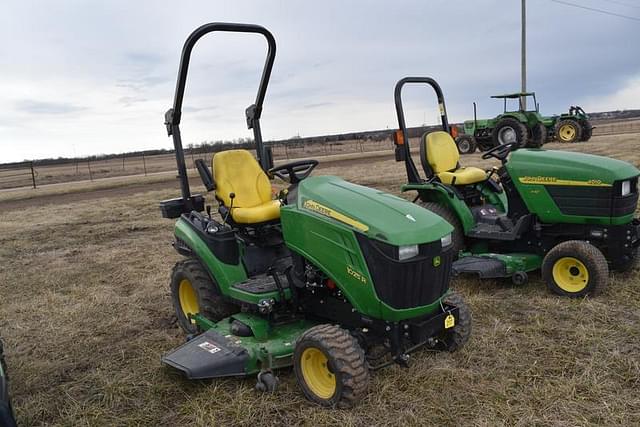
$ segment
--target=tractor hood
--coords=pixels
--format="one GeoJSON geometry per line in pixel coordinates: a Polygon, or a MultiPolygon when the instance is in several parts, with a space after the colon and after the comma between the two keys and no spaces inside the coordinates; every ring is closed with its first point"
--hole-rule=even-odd
{"type": "Polygon", "coordinates": [[[372,238],[394,245],[410,245],[435,241],[452,232],[454,228],[439,216],[409,201],[378,190],[350,183],[334,176],[314,176],[304,180],[298,185],[297,204],[299,209],[312,212],[348,225],[372,238]]]}
{"type": "Polygon", "coordinates": [[[583,186],[610,186],[616,181],[628,179],[640,175],[640,171],[630,163],[606,157],[580,153],[535,149],[521,149],[512,153],[506,165],[508,171],[513,180],[521,184],[537,184],[583,186]]]}

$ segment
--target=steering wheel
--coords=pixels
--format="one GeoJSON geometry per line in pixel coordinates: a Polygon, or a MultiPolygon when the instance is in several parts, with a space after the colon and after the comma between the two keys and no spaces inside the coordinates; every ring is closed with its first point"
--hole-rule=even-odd
{"type": "Polygon", "coordinates": [[[514,147],[516,148],[520,147],[518,142],[509,142],[511,143],[502,144],[495,147],[487,151],[482,155],[482,159],[488,159],[492,157],[501,160],[503,163],[507,157],[514,147]]]}
{"type": "Polygon", "coordinates": [[[316,160],[302,160],[298,161],[292,162],[271,168],[268,172],[270,176],[276,176],[282,180],[287,181],[291,184],[296,184],[310,175],[311,171],[320,163],[316,160]]]}

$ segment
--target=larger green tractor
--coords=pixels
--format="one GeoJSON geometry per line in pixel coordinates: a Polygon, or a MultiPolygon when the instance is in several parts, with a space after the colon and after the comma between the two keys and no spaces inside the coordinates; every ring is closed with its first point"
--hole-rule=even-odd
{"type": "Polygon", "coordinates": [[[172,135],[183,197],[161,202],[163,217],[176,218],[174,248],[185,258],[176,264],[171,275],[171,292],[178,323],[188,334],[189,341],[164,355],[162,361],[193,379],[257,375],[257,389],[273,392],[278,382],[274,370],[292,365],[300,387],[308,399],[323,406],[350,407],[366,393],[370,372],[396,362],[406,367],[410,353],[422,347],[452,352],[466,343],[471,330],[471,315],[461,296],[448,290],[453,252],[451,237],[452,228],[444,219],[401,198],[347,182],[334,176],[310,176],[318,161],[304,160],[273,167],[270,149],[262,143],[260,117],[277,46],[271,33],[260,25],[212,23],[196,29],[184,44],[173,106],[165,115],[168,134],[172,135]],[[190,192],[179,127],[189,59],[195,43],[205,34],[219,31],[261,34],[268,43],[267,56],[255,103],[245,109],[248,128],[253,129],[257,159],[246,150],[229,150],[214,154],[212,172],[202,160],[196,163],[206,189],[213,193],[220,217],[211,216],[211,206],[205,207],[204,197],[190,192]],[[284,190],[273,191],[269,180],[277,178],[286,183],[284,190]]]}
{"type": "Polygon", "coordinates": [[[515,142],[521,147],[528,147],[535,148],[540,147],[548,140],[548,132],[544,117],[539,113],[535,93],[527,92],[491,96],[491,98],[504,100],[504,112],[491,119],[477,119],[477,110],[475,101],[473,105],[474,119],[465,121],[463,127],[465,133],[458,135],[455,141],[461,154],[470,154],[477,148],[484,152],[499,145],[515,142]],[[535,107],[534,111],[521,108],[520,99],[531,97],[535,107]],[[518,101],[518,109],[509,109],[509,101],[518,101]]]}
{"type": "Polygon", "coordinates": [[[528,272],[540,269],[549,289],[558,294],[571,297],[597,294],[607,286],[609,269],[623,271],[634,266],[638,250],[640,221],[634,217],[638,199],[638,169],[629,163],[605,157],[569,152],[521,148],[517,141],[500,144],[483,154],[483,159],[496,158],[502,165],[486,170],[460,165],[458,151],[450,135],[443,93],[436,81],[425,76],[400,79],[395,88],[395,102],[400,129],[396,134],[396,159],[405,162],[408,180],[401,191],[416,191],[415,202],[446,219],[454,228],[452,241],[459,258],[452,266],[455,273],[471,273],[483,278],[511,277],[518,284],[526,282],[528,272]],[[423,135],[420,147],[420,158],[426,178],[421,177],[410,155],[401,96],[402,87],[409,82],[430,85],[435,91],[441,111],[442,130],[423,135]]]}

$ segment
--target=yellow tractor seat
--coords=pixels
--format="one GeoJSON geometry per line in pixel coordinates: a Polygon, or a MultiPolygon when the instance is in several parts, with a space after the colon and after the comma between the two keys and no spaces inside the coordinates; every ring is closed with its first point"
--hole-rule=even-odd
{"type": "Polygon", "coordinates": [[[473,167],[460,167],[459,162],[459,153],[456,145],[451,135],[443,131],[436,131],[425,135],[421,146],[420,155],[423,167],[428,174],[429,169],[439,178],[442,183],[452,185],[466,185],[481,182],[487,179],[487,175],[485,171],[479,168],[473,167]]]}
{"type": "Polygon", "coordinates": [[[226,208],[231,209],[230,216],[235,223],[242,224],[255,224],[280,219],[280,202],[272,198],[271,184],[267,176],[251,153],[246,150],[229,150],[215,154],[213,158],[213,169],[216,197],[226,208]],[[231,198],[232,192],[236,197],[231,198]]]}

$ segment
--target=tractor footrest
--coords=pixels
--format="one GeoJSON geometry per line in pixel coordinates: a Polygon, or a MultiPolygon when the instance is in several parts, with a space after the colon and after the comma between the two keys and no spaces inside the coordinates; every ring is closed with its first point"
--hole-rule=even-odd
{"type": "MultiPolygon", "coordinates": [[[[259,294],[273,292],[278,290],[276,282],[272,275],[263,274],[233,285],[233,288],[253,294],[259,294]]],[[[283,288],[283,289],[288,287],[288,282],[286,277],[279,275],[278,277],[283,288]]]]}
{"type": "Polygon", "coordinates": [[[452,266],[452,271],[454,275],[465,274],[463,273],[473,274],[477,274],[481,279],[492,278],[507,277],[507,266],[503,261],[496,259],[487,257],[475,256],[466,256],[454,262],[452,266]]]}
{"type": "Polygon", "coordinates": [[[162,362],[183,372],[188,379],[201,379],[232,376],[245,376],[245,368],[249,355],[246,349],[234,343],[222,335],[213,330],[208,330],[177,348],[169,352],[162,357],[162,362]]]}

